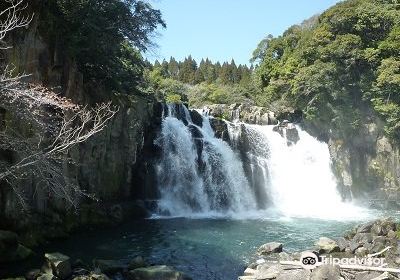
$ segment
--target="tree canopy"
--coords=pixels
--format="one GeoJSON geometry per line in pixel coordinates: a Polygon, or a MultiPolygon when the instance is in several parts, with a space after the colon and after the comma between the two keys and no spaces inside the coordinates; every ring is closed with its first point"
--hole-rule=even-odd
{"type": "Polygon", "coordinates": [[[260,43],[254,54],[253,60],[259,62],[255,71],[255,77],[261,86],[263,93],[256,97],[260,104],[266,105],[276,102],[282,102],[303,110],[307,119],[328,123],[332,122],[332,127],[352,131],[358,128],[361,116],[367,108],[371,108],[386,120],[386,132],[393,137],[400,137],[400,7],[396,0],[349,0],[337,4],[322,14],[302,24],[290,27],[282,36],[276,37],[269,36],[260,43]]]}
{"type": "Polygon", "coordinates": [[[249,96],[255,89],[251,83],[251,79],[253,68],[246,65],[237,65],[233,59],[229,62],[218,62],[214,63],[207,58],[202,60],[198,64],[190,55],[182,61],[178,61],[172,56],[169,61],[164,60],[160,63],[157,59],[153,65],[150,65],[151,70],[149,70],[146,76],[151,91],[159,94],[159,98],[169,101],[175,100],[187,102],[194,106],[200,106],[209,103],[223,103],[252,102],[249,96]],[[179,100],[176,96],[180,96],[179,100]]]}
{"type": "Polygon", "coordinates": [[[50,42],[56,42],[63,45],[71,56],[75,58],[86,80],[101,83],[108,89],[126,92],[132,91],[141,80],[144,63],[140,53],[152,46],[152,35],[158,26],[166,27],[159,10],[153,9],[147,1],[135,0],[47,0],[41,2],[41,21],[50,42]]]}

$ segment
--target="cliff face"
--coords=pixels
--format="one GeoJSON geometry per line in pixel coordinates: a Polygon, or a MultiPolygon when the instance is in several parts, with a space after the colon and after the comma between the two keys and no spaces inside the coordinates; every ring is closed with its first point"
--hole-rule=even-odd
{"type": "MultiPolygon", "coordinates": [[[[75,182],[89,193],[94,193],[97,200],[89,200],[81,205],[78,213],[66,210],[63,200],[53,198],[39,187],[40,178],[30,178],[19,183],[23,188],[30,206],[30,213],[22,213],[20,205],[9,185],[0,181],[0,228],[10,228],[22,232],[29,227],[30,233],[42,230],[43,224],[49,224],[45,234],[55,235],[80,225],[116,223],[131,215],[141,216],[146,214],[140,204],[131,201],[154,195],[155,191],[150,188],[145,189],[151,182],[152,176],[145,177],[153,171],[144,161],[145,155],[153,153],[153,139],[161,120],[161,106],[154,99],[136,95],[128,96],[112,96],[113,104],[118,105],[119,110],[104,130],[70,152],[71,157],[78,164],[72,165],[66,162],[63,166],[63,174],[75,182]]],[[[46,43],[39,31],[37,20],[29,28],[12,38],[14,47],[8,51],[6,58],[10,65],[15,66],[17,72],[31,74],[26,79],[32,82],[51,88],[59,94],[81,104],[94,104],[106,94],[102,86],[85,83],[83,76],[78,70],[73,58],[69,57],[56,42],[46,43]]],[[[0,107],[0,118],[2,125],[10,124],[25,136],[35,138],[39,144],[39,133],[30,129],[28,134],[25,125],[14,112],[8,111],[0,107]]],[[[0,160],[16,161],[19,155],[13,155],[10,160],[5,151],[0,151],[0,160]]]]}
{"type": "Polygon", "coordinates": [[[397,145],[391,141],[384,135],[382,123],[377,119],[374,121],[364,124],[362,132],[354,137],[341,138],[330,137],[328,142],[332,159],[333,168],[335,172],[342,193],[345,198],[353,198],[362,200],[366,198],[370,205],[377,207],[399,206],[397,202],[399,198],[400,184],[400,163],[399,150],[397,145]]]}

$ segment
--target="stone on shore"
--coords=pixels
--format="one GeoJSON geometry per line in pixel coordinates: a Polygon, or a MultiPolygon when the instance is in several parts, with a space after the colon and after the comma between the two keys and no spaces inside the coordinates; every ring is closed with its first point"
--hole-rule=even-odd
{"type": "Polygon", "coordinates": [[[310,280],[336,280],[345,279],[341,277],[340,270],[339,266],[325,265],[321,265],[313,270],[310,277],[310,280]]]}
{"type": "Polygon", "coordinates": [[[152,266],[143,268],[139,268],[129,271],[127,277],[128,275],[128,280],[192,280],[182,272],[177,271],[171,267],[163,265],[158,265],[156,266],[152,266]]]}
{"type": "Polygon", "coordinates": [[[329,238],[325,237],[320,237],[318,241],[315,244],[318,249],[319,253],[330,253],[337,252],[340,250],[338,244],[333,240],[329,238]]]}
{"type": "Polygon", "coordinates": [[[116,260],[111,260],[97,259],[95,260],[94,261],[94,265],[95,267],[100,269],[101,272],[107,274],[113,274],[119,272],[121,272],[128,267],[127,266],[121,262],[116,260]]]}
{"type": "Polygon", "coordinates": [[[54,253],[47,253],[46,252],[45,257],[47,261],[47,265],[52,271],[53,275],[54,275],[61,279],[67,279],[72,273],[70,261],[70,258],[67,256],[57,252],[54,253]]]}
{"type": "Polygon", "coordinates": [[[264,244],[258,248],[257,253],[260,255],[266,255],[274,253],[278,253],[282,252],[283,246],[283,244],[278,242],[271,242],[264,244]]]}

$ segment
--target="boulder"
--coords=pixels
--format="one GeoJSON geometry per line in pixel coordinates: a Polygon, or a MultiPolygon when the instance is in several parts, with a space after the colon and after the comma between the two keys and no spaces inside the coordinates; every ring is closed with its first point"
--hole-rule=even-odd
{"type": "Polygon", "coordinates": [[[340,251],[343,252],[344,252],[346,248],[350,246],[350,242],[344,238],[342,237],[337,240],[337,244],[339,248],[340,251]]]}
{"type": "Polygon", "coordinates": [[[110,280],[110,278],[109,278],[104,274],[94,273],[92,273],[88,275],[80,275],[73,278],[71,279],[74,280],[110,280]]]}
{"type": "Polygon", "coordinates": [[[313,270],[310,277],[310,280],[338,280],[342,279],[341,277],[340,270],[339,266],[325,265],[321,265],[313,270]]]}
{"type": "Polygon", "coordinates": [[[390,230],[387,235],[388,238],[392,239],[397,238],[397,235],[395,231],[391,230],[390,230]]]}
{"type": "Polygon", "coordinates": [[[135,256],[130,262],[128,268],[130,270],[136,269],[137,268],[146,267],[147,265],[143,257],[141,256],[135,256]]]}
{"type": "Polygon", "coordinates": [[[356,256],[361,258],[367,255],[368,254],[368,250],[364,247],[361,247],[355,250],[355,254],[356,256]]]}
{"type": "Polygon", "coordinates": [[[10,231],[6,231],[0,230],[0,252],[2,255],[4,251],[5,252],[9,250],[14,250],[17,248],[18,244],[18,237],[16,233],[10,231]]]}
{"type": "Polygon", "coordinates": [[[286,138],[289,144],[296,144],[300,139],[297,128],[292,124],[289,124],[286,129],[286,138]]]}
{"type": "Polygon", "coordinates": [[[353,237],[352,241],[353,241],[359,244],[364,245],[364,244],[372,242],[373,238],[372,234],[370,233],[358,233],[353,237]]]}
{"type": "Polygon", "coordinates": [[[97,269],[98,267],[102,273],[104,273],[108,275],[110,274],[114,274],[118,272],[121,272],[128,267],[128,266],[117,260],[109,260],[101,259],[97,259],[95,260],[94,261],[94,265],[97,269]]]}
{"type": "Polygon", "coordinates": [[[280,265],[271,265],[273,266],[266,265],[262,265],[258,270],[258,271],[255,276],[257,280],[261,280],[274,279],[281,273],[283,269],[282,269],[280,265]]]}
{"type": "Polygon", "coordinates": [[[193,123],[198,126],[201,127],[202,127],[203,119],[202,115],[196,110],[192,110],[194,109],[190,110],[190,115],[193,123]]]}
{"type": "Polygon", "coordinates": [[[381,274],[380,272],[376,272],[370,271],[372,272],[366,271],[362,272],[360,272],[355,275],[355,280],[371,280],[375,278],[380,276],[381,274]]]}
{"type": "Polygon", "coordinates": [[[4,252],[0,254],[0,263],[5,262],[13,262],[25,260],[33,255],[33,251],[30,249],[20,244],[18,244],[16,248],[16,249],[4,252]]]}
{"type": "Polygon", "coordinates": [[[283,244],[278,242],[271,242],[264,244],[258,248],[257,253],[260,255],[267,255],[273,253],[278,253],[282,252],[283,246],[283,244]]]}
{"type": "Polygon", "coordinates": [[[7,231],[0,230],[0,263],[5,262],[11,262],[20,261],[28,258],[33,254],[32,250],[18,243],[18,236],[15,232],[7,231]]]}
{"type": "Polygon", "coordinates": [[[72,273],[70,261],[70,258],[67,256],[57,252],[53,253],[46,253],[45,256],[47,262],[47,266],[52,269],[53,275],[54,275],[61,279],[67,279],[72,273]]]}
{"type": "Polygon", "coordinates": [[[59,280],[59,278],[50,273],[45,273],[43,274],[42,274],[35,279],[37,280],[59,280]]]}
{"type": "Polygon", "coordinates": [[[371,233],[374,235],[380,236],[384,235],[384,229],[381,224],[376,223],[372,226],[371,231],[371,233]]]}
{"type": "Polygon", "coordinates": [[[37,279],[41,272],[40,273],[40,269],[33,269],[29,271],[25,274],[25,278],[28,280],[33,280],[37,279]]]}
{"type": "Polygon", "coordinates": [[[371,229],[375,223],[374,221],[372,222],[366,223],[361,225],[357,227],[356,232],[357,233],[368,233],[372,230],[371,229]]]}
{"type": "Polygon", "coordinates": [[[155,266],[152,266],[143,268],[139,268],[129,271],[127,275],[128,280],[188,280],[192,279],[190,278],[181,272],[177,271],[171,267],[163,265],[159,265],[155,266]]]}
{"type": "Polygon", "coordinates": [[[356,249],[357,249],[362,246],[362,245],[352,240],[351,242],[350,240],[349,249],[350,253],[354,253],[356,249]]]}
{"type": "Polygon", "coordinates": [[[315,244],[315,245],[318,249],[319,253],[328,253],[337,252],[339,251],[339,247],[337,243],[333,240],[329,238],[325,237],[320,237],[318,241],[315,244]]]}
{"type": "Polygon", "coordinates": [[[370,280],[390,280],[394,278],[387,272],[385,272],[380,275],[370,280]]]}

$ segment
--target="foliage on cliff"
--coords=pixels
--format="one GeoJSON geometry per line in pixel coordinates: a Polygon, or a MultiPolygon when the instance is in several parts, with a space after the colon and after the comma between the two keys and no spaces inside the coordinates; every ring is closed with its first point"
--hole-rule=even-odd
{"type": "Polygon", "coordinates": [[[259,62],[254,74],[263,90],[262,94],[255,96],[259,104],[282,103],[297,107],[303,110],[307,119],[332,124],[332,128],[337,128],[344,133],[357,131],[361,123],[361,117],[370,107],[386,120],[386,132],[392,137],[400,138],[400,6],[396,0],[348,0],[335,5],[319,16],[313,18],[302,24],[290,27],[283,35],[275,38],[270,35],[262,41],[254,53],[254,60],[259,62]]]}
{"type": "Polygon", "coordinates": [[[159,25],[166,27],[159,10],[154,10],[148,2],[139,0],[102,0],[98,1],[84,0],[47,0],[39,2],[38,7],[40,19],[40,25],[50,44],[62,45],[70,57],[74,57],[80,69],[84,76],[85,82],[91,82],[103,84],[106,89],[129,93],[133,91],[141,81],[144,67],[144,62],[139,51],[144,51],[153,45],[151,40],[154,32],[159,25]]]}
{"type": "Polygon", "coordinates": [[[256,89],[252,84],[252,74],[253,68],[246,65],[236,65],[235,61],[219,63],[219,62],[214,63],[208,59],[202,59],[199,65],[190,55],[182,61],[178,61],[172,56],[169,61],[163,60],[162,63],[155,61],[151,68],[146,74],[147,80],[151,90],[157,93],[159,98],[169,101],[178,101],[189,102],[191,106],[199,106],[212,103],[222,103],[226,104],[233,103],[253,102],[250,97],[256,89]]]}

